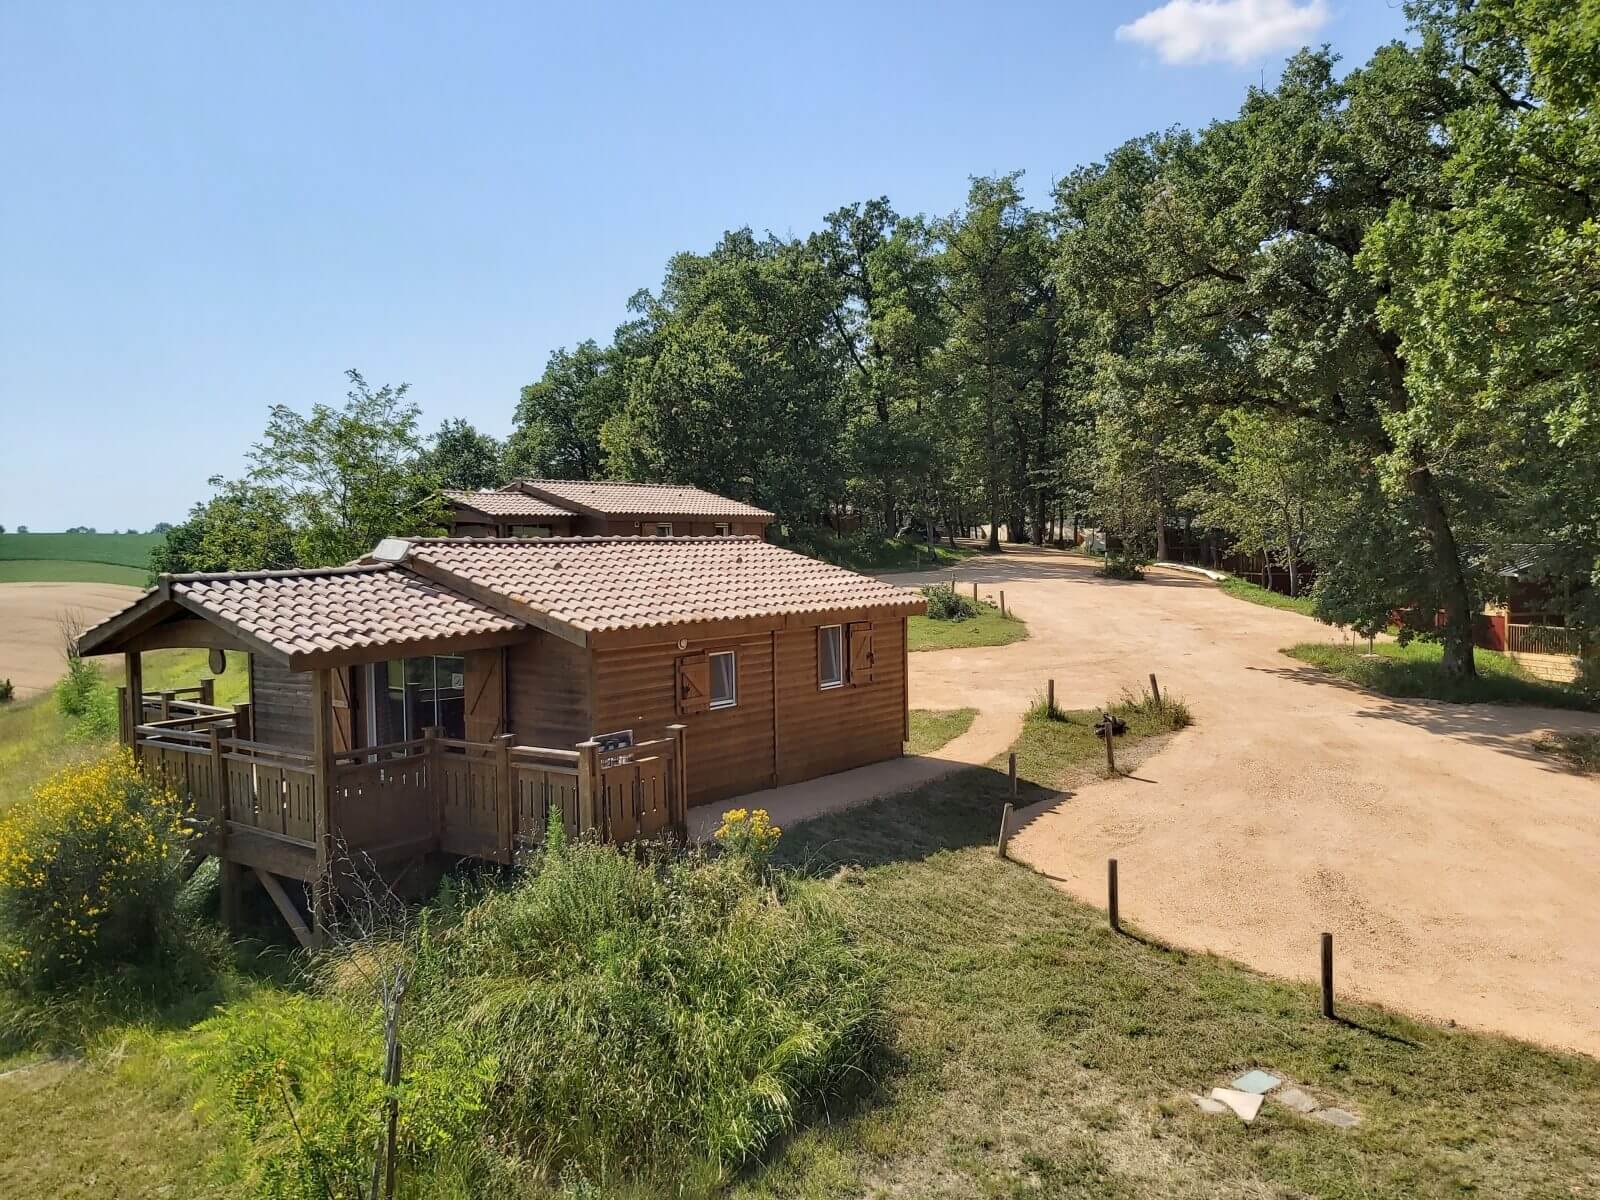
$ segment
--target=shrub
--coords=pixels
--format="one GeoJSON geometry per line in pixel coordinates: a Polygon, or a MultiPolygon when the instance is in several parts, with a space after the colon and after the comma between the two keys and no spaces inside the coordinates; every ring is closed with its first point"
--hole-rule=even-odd
{"type": "Polygon", "coordinates": [[[938,584],[924,587],[922,592],[927,601],[927,617],[933,620],[960,621],[980,616],[983,607],[979,602],[971,598],[960,595],[951,584],[938,584]]]}
{"type": "Polygon", "coordinates": [[[0,817],[0,968],[14,985],[37,987],[84,975],[106,967],[143,961],[172,946],[184,836],[181,805],[174,793],[139,773],[128,750],[97,761],[60,770],[0,817]]]}
{"type": "Polygon", "coordinates": [[[748,810],[740,808],[727,811],[714,835],[715,840],[722,850],[748,867],[753,875],[759,876],[763,874],[777,846],[782,830],[771,823],[769,814],[763,809],[748,810]]]}
{"type": "Polygon", "coordinates": [[[14,697],[14,686],[11,678],[6,678],[0,681],[0,703],[6,703],[12,701],[14,697]]]}
{"type": "MultiPolygon", "coordinates": [[[[473,907],[417,972],[415,1019],[427,1029],[450,1032],[496,1054],[495,1136],[551,1175],[602,1182],[711,1180],[754,1156],[809,1115],[871,1080],[884,1020],[877,983],[836,922],[808,904],[784,903],[733,860],[693,854],[655,863],[593,842],[556,843],[539,853],[534,871],[473,907]]],[[[770,844],[746,819],[738,836],[759,847],[770,844]]]]}
{"type": "MultiPolygon", "coordinates": [[[[198,1027],[198,1037],[185,1055],[202,1087],[200,1110],[222,1118],[241,1136],[243,1185],[254,1195],[285,1200],[315,1200],[368,1194],[376,1147],[386,1123],[382,1030],[369,1013],[341,998],[290,993],[231,1006],[198,1027]]],[[[472,1050],[458,1037],[441,1036],[405,1049],[397,1111],[397,1156],[411,1174],[445,1163],[457,1166],[472,1156],[496,1066],[493,1056],[472,1050]]]]}
{"type": "Polygon", "coordinates": [[[1143,567],[1148,565],[1150,561],[1124,551],[1108,552],[1098,572],[1103,576],[1114,579],[1131,581],[1144,579],[1143,567]]]}
{"type": "Polygon", "coordinates": [[[117,731],[119,718],[115,691],[98,670],[76,654],[69,654],[67,658],[67,672],[57,683],[55,691],[57,705],[62,714],[72,721],[71,736],[78,740],[95,740],[108,737],[117,731]]]}

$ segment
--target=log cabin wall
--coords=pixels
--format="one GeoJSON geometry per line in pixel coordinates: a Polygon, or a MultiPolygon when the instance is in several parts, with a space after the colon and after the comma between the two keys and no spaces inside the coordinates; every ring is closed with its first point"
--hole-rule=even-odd
{"type": "Polygon", "coordinates": [[[614,517],[580,514],[574,518],[572,533],[585,536],[655,536],[656,524],[671,524],[673,537],[698,536],[714,536],[718,524],[728,524],[730,535],[763,536],[766,525],[764,521],[673,516],[669,515],[642,517],[614,517]]]}
{"type": "Polygon", "coordinates": [[[689,804],[701,804],[773,785],[776,776],[773,712],[772,633],[766,631],[733,638],[691,640],[683,650],[675,642],[596,651],[596,733],[632,729],[636,742],[666,736],[670,723],[686,724],[689,804]],[[680,715],[677,706],[677,662],[685,656],[734,651],[737,703],[732,707],[680,715]]]}
{"type": "Polygon", "coordinates": [[[778,782],[784,785],[894,757],[902,754],[906,715],[906,667],[905,618],[897,616],[870,621],[875,653],[871,682],[846,682],[845,686],[824,690],[819,688],[817,628],[789,629],[776,633],[777,675],[778,782]]]}
{"type": "Polygon", "coordinates": [[[683,649],[674,642],[595,651],[595,732],[632,729],[636,741],[665,736],[667,725],[678,721],[686,725],[690,805],[703,804],[779,784],[796,782],[898,756],[903,752],[906,714],[904,617],[894,616],[869,622],[876,647],[872,681],[825,690],[818,688],[817,626],[767,631],[730,639],[691,639],[683,649]],[[684,657],[724,650],[736,652],[737,705],[680,715],[677,705],[677,662],[684,657]]]}
{"type": "Polygon", "coordinates": [[[536,631],[528,641],[506,647],[506,680],[507,730],[515,735],[519,744],[568,749],[592,736],[592,677],[589,651],[546,632],[536,631]]]}
{"type": "Polygon", "coordinates": [[[306,752],[311,750],[311,675],[306,672],[295,672],[261,655],[252,653],[249,657],[252,736],[254,740],[306,752]]]}

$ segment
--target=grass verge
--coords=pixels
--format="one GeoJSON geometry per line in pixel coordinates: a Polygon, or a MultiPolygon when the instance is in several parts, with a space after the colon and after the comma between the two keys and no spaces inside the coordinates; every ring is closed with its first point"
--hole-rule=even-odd
{"type": "Polygon", "coordinates": [[[1441,644],[1415,641],[1403,646],[1393,643],[1376,643],[1370,653],[1363,647],[1321,643],[1300,643],[1282,651],[1289,656],[1375,692],[1396,698],[1424,698],[1463,704],[1496,703],[1588,710],[1594,705],[1576,689],[1531,677],[1506,655],[1482,649],[1475,650],[1477,677],[1459,681],[1443,673],[1441,644]]]}
{"type": "Polygon", "coordinates": [[[864,532],[839,534],[827,529],[804,529],[786,537],[775,537],[775,541],[789,549],[853,570],[864,571],[912,571],[953,564],[971,556],[975,551],[936,544],[931,545],[915,540],[885,537],[864,532]]]}
{"type": "Polygon", "coordinates": [[[1229,576],[1218,584],[1221,591],[1233,597],[1268,607],[1298,612],[1307,616],[1313,616],[1313,602],[1309,596],[1290,597],[1236,577],[1229,576]]]}
{"type": "Polygon", "coordinates": [[[1600,734],[1578,733],[1551,733],[1535,740],[1535,748],[1560,759],[1580,774],[1600,774],[1600,734]]]}
{"type": "Polygon", "coordinates": [[[910,711],[910,737],[906,744],[906,754],[922,755],[934,752],[966,732],[977,715],[975,708],[960,708],[952,710],[927,710],[915,709],[910,711]]]}
{"type": "Polygon", "coordinates": [[[908,618],[908,649],[912,652],[947,649],[1007,645],[1024,639],[1029,635],[1026,623],[1012,615],[1002,616],[996,606],[980,601],[981,610],[978,616],[962,620],[935,620],[926,616],[916,615],[908,618]]]}

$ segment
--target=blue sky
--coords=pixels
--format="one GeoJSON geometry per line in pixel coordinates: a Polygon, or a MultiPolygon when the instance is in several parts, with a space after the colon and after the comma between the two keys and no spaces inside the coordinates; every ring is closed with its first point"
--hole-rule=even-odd
{"type": "Polygon", "coordinates": [[[451,415],[504,435],[520,386],[536,378],[552,348],[612,332],[636,288],[655,285],[671,252],[707,248],[729,227],[804,234],[839,204],[884,194],[903,212],[947,213],[961,202],[969,175],[1023,169],[1030,197],[1044,203],[1052,180],[1140,132],[1223,116],[1297,44],[1330,41],[1353,65],[1404,28],[1398,0],[1199,0],[969,4],[829,3],[795,5],[5,4],[0,18],[0,519],[9,528],[142,527],[183,516],[214,473],[236,474],[271,402],[339,401],[351,365],[375,383],[409,381],[430,430],[451,415]]]}

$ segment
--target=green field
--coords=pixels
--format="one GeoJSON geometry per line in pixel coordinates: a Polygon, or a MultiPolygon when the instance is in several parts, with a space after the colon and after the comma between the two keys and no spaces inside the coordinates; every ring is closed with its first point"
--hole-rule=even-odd
{"type": "Polygon", "coordinates": [[[0,582],[52,581],[67,582],[99,582],[142,586],[148,581],[148,567],[151,551],[165,539],[163,534],[151,534],[0,533],[0,582]]]}

